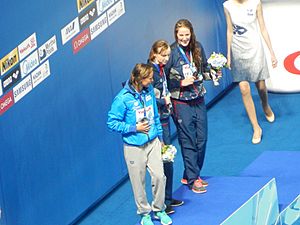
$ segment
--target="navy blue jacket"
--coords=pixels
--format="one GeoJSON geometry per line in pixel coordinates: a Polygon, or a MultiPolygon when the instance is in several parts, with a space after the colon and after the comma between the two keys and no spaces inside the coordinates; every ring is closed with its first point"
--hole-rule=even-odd
{"type": "Polygon", "coordinates": [[[201,44],[198,41],[197,44],[201,50],[202,56],[201,54],[202,60],[200,67],[201,68],[197,68],[198,72],[198,77],[199,79],[194,82],[194,84],[187,86],[181,86],[181,82],[185,77],[183,71],[183,66],[187,66],[189,64],[185,60],[180,51],[176,42],[171,45],[171,53],[169,61],[166,66],[166,70],[169,90],[173,99],[184,101],[188,101],[192,100],[197,99],[204,96],[205,92],[203,85],[203,73],[209,73],[209,68],[204,50],[201,44]]]}
{"type": "MultiPolygon", "coordinates": [[[[166,82],[166,76],[162,74],[160,74],[160,70],[159,65],[156,65],[150,62],[148,63],[153,66],[153,79],[154,79],[153,83],[154,91],[158,108],[158,110],[160,117],[161,120],[169,118],[171,111],[170,106],[167,105],[165,99],[165,95],[164,97],[163,92],[164,86],[163,88],[164,82],[165,80],[166,82]]],[[[166,94],[170,94],[170,93],[167,87],[166,90],[166,94]]]]}

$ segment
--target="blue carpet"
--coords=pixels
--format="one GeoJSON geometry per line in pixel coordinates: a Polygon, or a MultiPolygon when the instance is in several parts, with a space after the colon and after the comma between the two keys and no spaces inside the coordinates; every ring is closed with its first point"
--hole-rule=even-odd
{"type": "Polygon", "coordinates": [[[300,194],[300,165],[299,161],[300,157],[300,152],[292,151],[265,151],[252,163],[240,173],[241,176],[264,177],[275,177],[277,185],[278,198],[279,202],[280,210],[284,208],[294,199],[300,194]]]}
{"type": "MultiPolygon", "coordinates": [[[[214,225],[219,224],[223,221],[242,205],[266,184],[271,180],[269,178],[261,177],[213,177],[205,179],[209,182],[208,192],[204,194],[196,194],[191,191],[185,186],[179,187],[174,194],[174,197],[185,201],[184,205],[180,207],[176,207],[176,213],[171,215],[174,225],[184,225],[182,224],[197,225],[201,224],[210,225],[214,225]]],[[[159,221],[154,221],[154,224],[160,224],[159,221]]]]}
{"type": "MultiPolygon", "coordinates": [[[[187,202],[184,206],[176,208],[176,213],[172,215],[174,225],[197,224],[210,224],[217,225],[239,207],[242,202],[246,200],[258,190],[271,178],[276,177],[278,196],[281,209],[295,198],[295,192],[300,190],[298,181],[300,169],[298,165],[300,148],[299,138],[300,134],[300,109],[299,105],[300,94],[279,94],[269,93],[269,99],[276,116],[276,123],[268,123],[264,117],[257,92],[252,86],[254,102],[257,108],[257,116],[263,129],[263,141],[258,145],[251,144],[252,129],[242,103],[239,88],[234,88],[229,92],[208,111],[208,140],[206,157],[201,176],[211,176],[207,194],[198,195],[181,192],[186,189],[180,185],[183,168],[180,150],[174,164],[174,186],[175,194],[179,199],[182,195],[187,202]],[[264,154],[265,151],[271,151],[275,154],[264,154]],[[235,181],[230,188],[228,181],[235,181]],[[218,195],[224,196],[219,199],[214,197],[218,195]],[[254,188],[247,192],[248,186],[254,188]],[[288,151],[283,156],[282,150],[288,151]],[[236,178],[240,175],[247,176],[240,178],[236,178]],[[258,184],[259,179],[263,181],[258,184]],[[235,176],[230,178],[227,176],[235,176]]],[[[124,225],[137,224],[139,218],[136,214],[136,209],[129,181],[127,181],[106,199],[92,212],[76,225],[124,225]]],[[[152,190],[148,190],[149,198],[152,190]]],[[[174,144],[178,147],[177,140],[174,144]]]]}

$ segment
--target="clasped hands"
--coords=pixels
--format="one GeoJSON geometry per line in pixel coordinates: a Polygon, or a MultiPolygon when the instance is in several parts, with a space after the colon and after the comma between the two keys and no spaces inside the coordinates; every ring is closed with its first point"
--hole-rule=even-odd
{"type": "MultiPolygon", "coordinates": [[[[187,86],[191,85],[197,80],[199,80],[193,76],[190,76],[182,80],[181,81],[181,86],[187,86]]],[[[212,69],[210,73],[214,75],[217,75],[217,77],[221,77],[222,75],[222,70],[217,71],[217,72],[213,70],[212,69]]]]}

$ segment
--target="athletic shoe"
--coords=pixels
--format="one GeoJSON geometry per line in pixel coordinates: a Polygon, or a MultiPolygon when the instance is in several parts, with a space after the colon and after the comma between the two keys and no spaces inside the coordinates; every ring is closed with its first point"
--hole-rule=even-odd
{"type": "Polygon", "coordinates": [[[142,218],[140,223],[142,224],[140,225],[154,225],[154,223],[153,223],[150,215],[148,214],[146,215],[142,215],[142,218]]]}
{"type": "MultiPolygon", "coordinates": [[[[208,182],[204,180],[199,177],[198,178],[201,182],[204,187],[207,187],[208,186],[208,182]]],[[[182,184],[187,185],[188,183],[187,179],[183,178],[182,177],[181,182],[182,184]]]]}
{"type": "Polygon", "coordinates": [[[156,212],[154,215],[154,217],[155,219],[159,219],[161,224],[164,225],[168,225],[172,224],[172,219],[167,215],[165,211],[159,211],[161,212],[156,212]]]}
{"type": "Polygon", "coordinates": [[[204,180],[199,177],[198,176],[198,180],[200,180],[200,181],[204,187],[207,187],[208,186],[208,182],[204,180]]]}
{"type": "Polygon", "coordinates": [[[181,182],[182,184],[187,185],[188,183],[187,179],[183,178],[182,177],[181,182]]]}
{"type": "Polygon", "coordinates": [[[173,205],[167,205],[165,210],[166,214],[173,214],[175,211],[172,206],[173,205]]]}
{"type": "Polygon", "coordinates": [[[180,206],[184,204],[184,201],[173,199],[172,200],[170,205],[174,207],[176,207],[180,206]]]}
{"type": "Polygon", "coordinates": [[[195,180],[192,187],[192,191],[196,193],[203,193],[207,192],[206,188],[202,185],[201,181],[197,179],[198,180],[195,180]]]}

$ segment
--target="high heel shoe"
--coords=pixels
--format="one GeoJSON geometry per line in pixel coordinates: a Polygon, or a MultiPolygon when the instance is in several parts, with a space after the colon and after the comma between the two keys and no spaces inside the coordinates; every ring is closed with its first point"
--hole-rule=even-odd
{"type": "Polygon", "coordinates": [[[262,136],[262,129],[260,129],[260,131],[259,136],[255,137],[253,133],[252,142],[253,144],[257,144],[261,142],[262,136]]]}
{"type": "Polygon", "coordinates": [[[267,116],[265,113],[265,116],[267,120],[267,121],[271,123],[275,121],[275,116],[273,112],[272,111],[272,115],[271,116],[267,116]]]}

